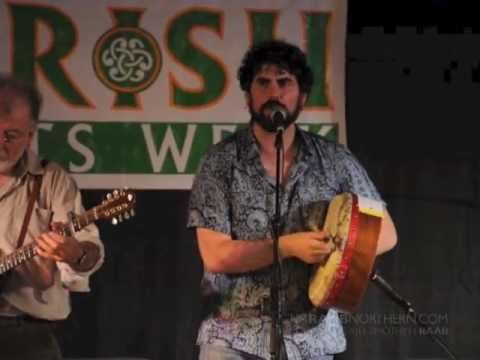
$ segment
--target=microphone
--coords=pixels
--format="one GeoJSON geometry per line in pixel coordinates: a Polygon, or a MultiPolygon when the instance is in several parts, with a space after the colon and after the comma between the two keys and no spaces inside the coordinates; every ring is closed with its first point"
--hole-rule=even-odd
{"type": "Polygon", "coordinates": [[[281,105],[277,104],[273,104],[269,109],[270,110],[268,116],[270,119],[277,133],[279,131],[284,131],[286,127],[287,118],[288,114],[286,108],[281,105]]]}

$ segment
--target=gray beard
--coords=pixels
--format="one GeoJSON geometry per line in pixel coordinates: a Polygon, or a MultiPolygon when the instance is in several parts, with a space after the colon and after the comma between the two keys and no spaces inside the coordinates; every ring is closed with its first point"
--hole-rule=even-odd
{"type": "Polygon", "coordinates": [[[25,153],[21,152],[14,158],[9,158],[6,153],[3,149],[0,149],[0,173],[2,174],[6,174],[11,172],[14,168],[23,155],[25,153]]]}

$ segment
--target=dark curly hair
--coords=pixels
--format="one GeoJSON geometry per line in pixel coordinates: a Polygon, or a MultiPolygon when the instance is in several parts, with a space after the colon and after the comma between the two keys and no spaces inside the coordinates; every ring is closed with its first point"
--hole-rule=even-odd
{"type": "Polygon", "coordinates": [[[5,91],[9,92],[13,95],[21,98],[27,101],[29,105],[32,118],[32,120],[36,122],[39,118],[39,115],[42,103],[42,98],[40,94],[35,85],[20,78],[15,77],[9,74],[4,73],[0,73],[0,92],[5,91]]]}
{"type": "Polygon", "coordinates": [[[307,63],[305,54],[299,47],[282,40],[269,40],[256,44],[250,48],[243,57],[241,65],[238,70],[237,77],[240,83],[240,86],[243,91],[248,92],[254,77],[264,64],[273,64],[287,71],[295,76],[299,85],[301,92],[308,95],[309,94],[314,80],[314,76],[310,67],[307,63]]]}

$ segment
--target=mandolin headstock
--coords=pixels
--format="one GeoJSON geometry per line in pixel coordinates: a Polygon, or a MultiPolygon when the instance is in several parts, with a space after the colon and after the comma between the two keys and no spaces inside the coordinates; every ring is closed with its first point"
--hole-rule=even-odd
{"type": "Polygon", "coordinates": [[[113,225],[129,219],[135,215],[135,211],[134,207],[136,203],[136,198],[135,194],[132,190],[124,189],[122,190],[116,189],[109,193],[108,193],[100,205],[91,210],[95,210],[98,219],[111,219],[113,225]]]}

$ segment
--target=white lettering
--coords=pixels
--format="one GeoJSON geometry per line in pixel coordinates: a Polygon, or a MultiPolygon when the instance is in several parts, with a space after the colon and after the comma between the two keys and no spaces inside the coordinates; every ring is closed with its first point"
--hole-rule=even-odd
{"type": "MultiPolygon", "coordinates": [[[[333,129],[333,125],[323,125],[323,123],[320,127],[319,131],[316,133],[321,136],[325,136],[333,129]]],[[[310,131],[310,125],[304,124],[303,125],[299,125],[300,128],[306,131],[310,131]]]]}
{"type": "Polygon", "coordinates": [[[73,172],[87,172],[93,167],[95,160],[94,154],[91,149],[87,147],[83,144],[79,142],[77,138],[77,134],[83,131],[87,132],[92,133],[92,129],[91,125],[85,124],[76,124],[69,130],[68,135],[68,142],[72,148],[82,155],[86,159],[82,165],[77,165],[72,162],[69,162],[69,170],[73,172]]]}
{"type": "Polygon", "coordinates": [[[333,128],[333,126],[331,125],[323,125],[318,132],[318,135],[322,136],[326,136],[333,128]]]}
{"type": "Polygon", "coordinates": [[[187,126],[187,132],[182,149],[180,152],[176,143],[173,133],[170,126],[168,126],[165,135],[158,152],[156,150],[156,146],[153,137],[151,126],[151,124],[143,124],[142,128],[153,170],[156,173],[160,172],[162,168],[168,151],[170,151],[176,168],[179,173],[183,173],[185,170],[192,145],[197,125],[192,124],[187,126]]]}
{"type": "Polygon", "coordinates": [[[224,137],[224,132],[233,133],[234,133],[237,127],[237,125],[213,125],[213,143],[215,144],[221,141],[225,136],[224,137]]]}

